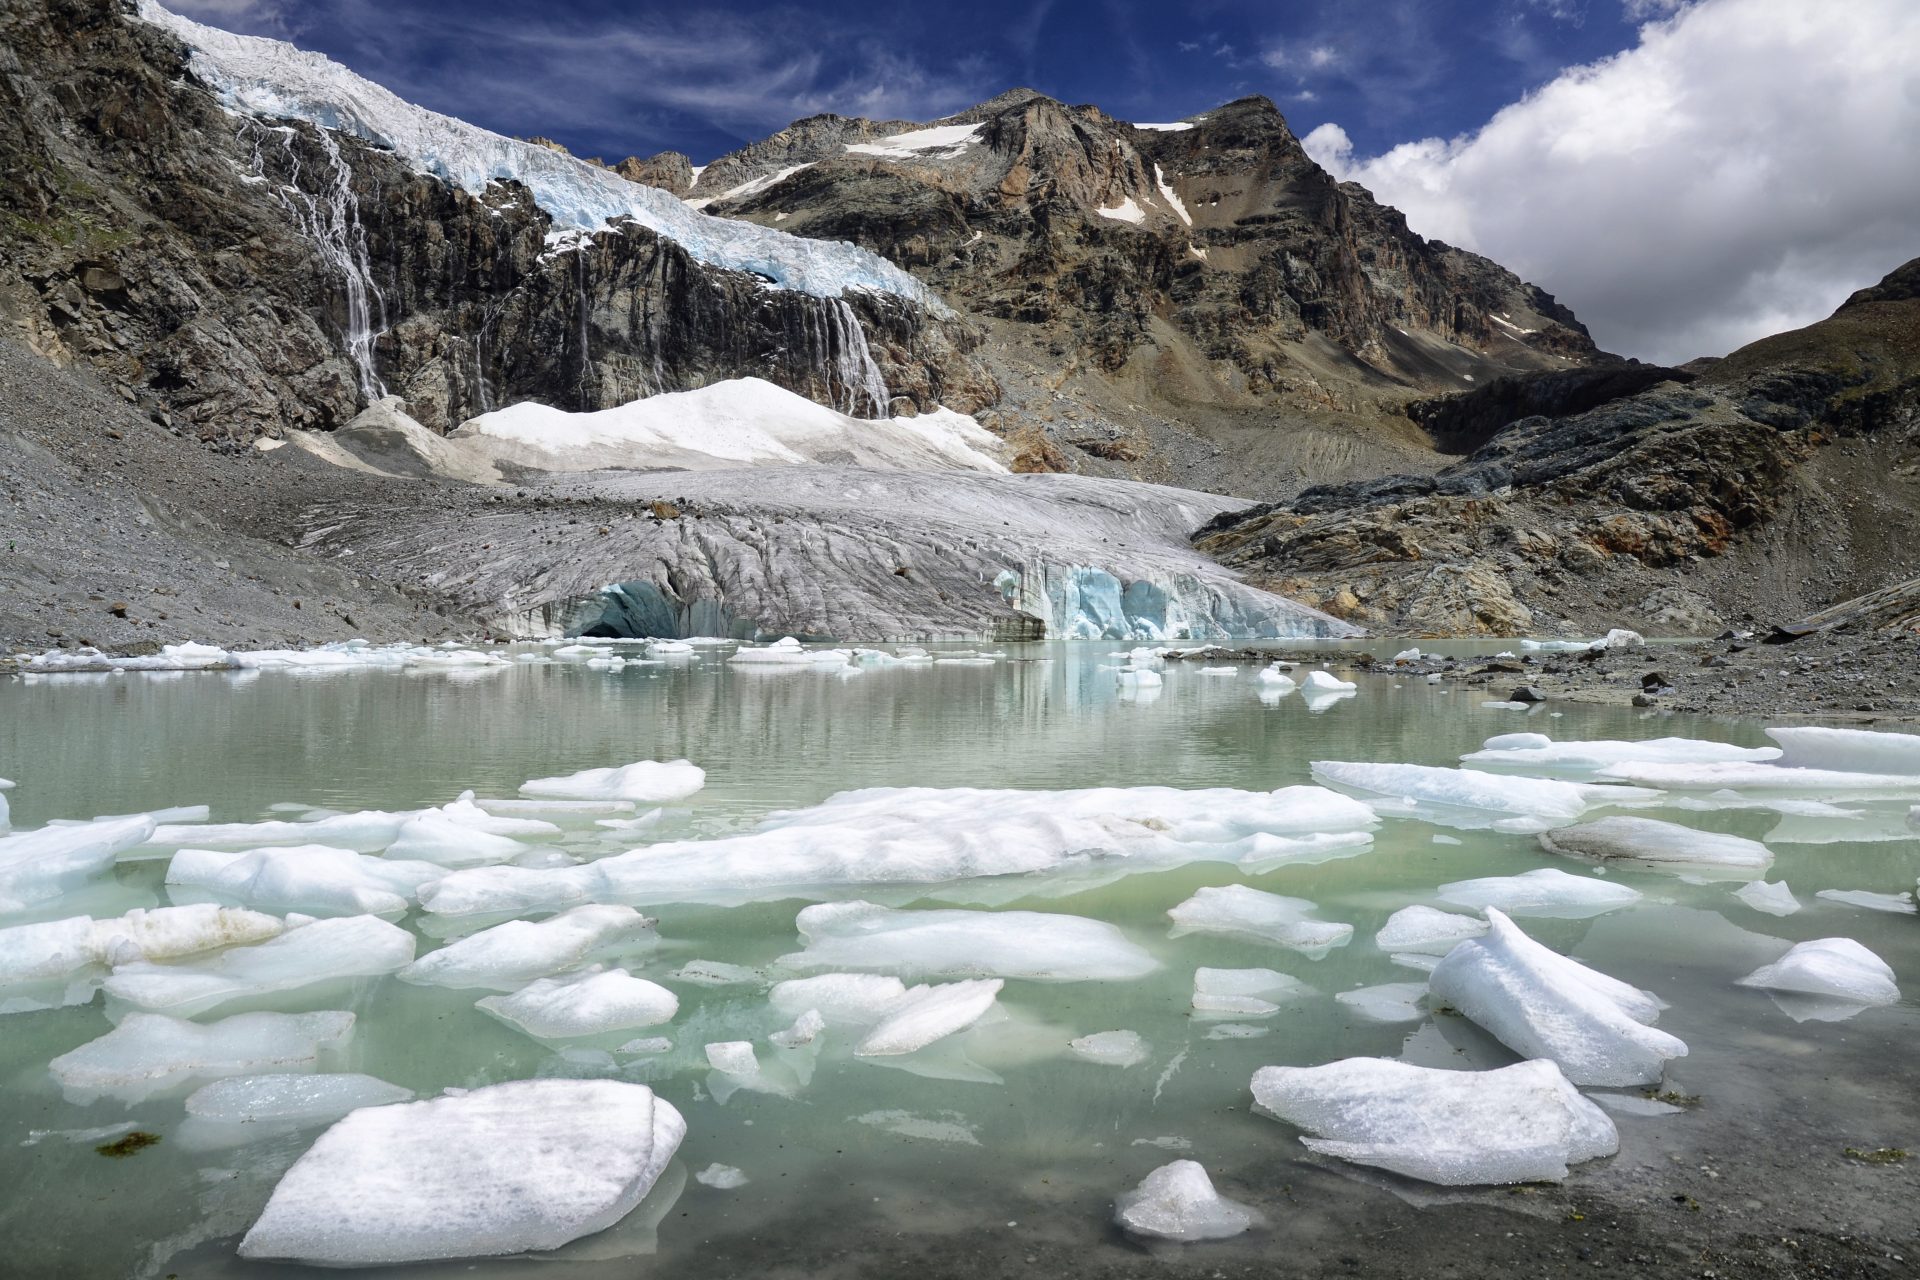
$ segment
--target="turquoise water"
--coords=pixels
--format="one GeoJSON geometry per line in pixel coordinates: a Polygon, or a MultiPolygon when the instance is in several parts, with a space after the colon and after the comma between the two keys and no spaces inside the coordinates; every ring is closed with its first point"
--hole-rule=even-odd
{"type": "MultiPolygon", "coordinates": [[[[923,1247],[984,1224],[1086,1249],[1089,1270],[1142,1256],[1107,1227],[1111,1198],[1178,1155],[1202,1160],[1225,1192],[1274,1211],[1309,1157],[1284,1125],[1249,1115],[1247,1081],[1257,1066],[1400,1053],[1430,1065],[1502,1065],[1513,1057],[1456,1017],[1371,1024],[1329,997],[1346,988],[1423,978],[1375,949],[1371,937],[1390,914],[1456,879],[1578,865],[1544,854],[1532,838],[1386,819],[1365,854],[1248,877],[1229,864],[1199,863],[1054,896],[1042,876],[993,897],[999,905],[1113,921],[1164,964],[1134,983],[1006,983],[1008,1026],[970,1041],[970,1079],[942,1079],[823,1048],[793,1097],[738,1092],[719,1102],[698,1046],[778,1030],[761,986],[699,987],[666,976],[694,958],[759,967],[796,948],[794,899],[730,908],[658,905],[660,946],[631,968],[676,990],[682,1011],[661,1033],[677,1045],[662,1061],[567,1057],[473,1010],[478,995],[376,979],[221,1010],[351,1008],[360,1019],[352,1046],[336,1063],[422,1092],[544,1075],[611,1072],[653,1084],[690,1124],[677,1164],[643,1208],[614,1230],[570,1247],[578,1276],[706,1275],[774,1246],[821,1250],[808,1274],[857,1272],[868,1236],[892,1249],[923,1247]],[[1197,934],[1171,939],[1165,912],[1202,886],[1239,882],[1316,902],[1321,918],[1353,923],[1355,938],[1318,961],[1265,944],[1197,934]],[[1194,967],[1271,967],[1309,982],[1320,995],[1257,1023],[1256,1038],[1222,1039],[1189,1008],[1194,967]],[[1071,1037],[1124,1027],[1147,1039],[1148,1060],[1122,1070],[1067,1053],[1071,1037]],[[715,1162],[740,1168],[751,1181],[723,1192],[687,1177],[715,1162]]],[[[1121,697],[1106,644],[1011,646],[994,666],[740,672],[713,657],[607,672],[557,662],[475,673],[207,673],[65,677],[0,685],[0,776],[9,777],[16,830],[54,819],[206,803],[218,822],[289,816],[274,805],[397,810],[447,802],[464,790],[509,797],[524,779],[637,760],[687,757],[709,772],[705,790],[668,808],[660,839],[742,830],[764,814],[866,786],[1273,788],[1307,782],[1311,759],[1452,763],[1492,734],[1527,729],[1566,739],[1680,735],[1765,745],[1759,724],[1572,705],[1521,712],[1481,708],[1486,692],[1360,674],[1358,695],[1313,712],[1298,695],[1263,702],[1247,665],[1230,680],[1171,663],[1158,698],[1121,697]]],[[[47,1061],[108,1031],[108,1011],[93,1005],[0,1017],[0,1225],[13,1274],[285,1277],[289,1268],[240,1262],[232,1247],[316,1129],[207,1151],[179,1139],[183,1090],[136,1104],[67,1102],[46,1071],[47,1061]],[[72,1134],[132,1122],[163,1140],[132,1158],[107,1160],[72,1134]]],[[[1811,1053],[1868,1034],[1920,1044],[1911,1002],[1839,1024],[1793,1023],[1762,993],[1729,985],[1791,941],[1845,933],[1877,951],[1909,985],[1920,982],[1920,936],[1911,919],[1814,902],[1819,888],[1911,890],[1920,859],[1914,839],[1816,844],[1844,828],[1754,810],[1652,813],[1702,828],[1767,839],[1805,911],[1785,919],[1758,914],[1732,898],[1733,881],[1697,884],[1650,870],[1612,873],[1646,895],[1637,906],[1590,920],[1522,920],[1538,939],[1669,1000],[1661,1025],[1691,1044],[1668,1083],[1697,1095],[1794,1044],[1811,1053]]],[[[163,861],[129,862],[85,903],[97,915],[166,902],[163,861]]],[[[543,1263],[484,1260],[404,1268],[407,1276],[533,1274],[543,1263]]],[[[569,847],[600,854],[632,843],[574,828],[569,847]]],[[[1661,1121],[1621,1119],[1625,1162],[1661,1121]]],[[[896,886],[880,897],[894,905],[954,905],[896,886]]],[[[1273,1229],[1216,1249],[1271,1249],[1273,1229]]]]}

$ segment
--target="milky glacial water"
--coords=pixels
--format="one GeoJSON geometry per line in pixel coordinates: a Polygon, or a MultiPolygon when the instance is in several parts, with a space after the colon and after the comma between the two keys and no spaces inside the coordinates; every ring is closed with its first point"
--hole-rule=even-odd
{"type": "MultiPolygon", "coordinates": [[[[708,1276],[760,1256],[814,1275],[844,1274],[981,1229],[1083,1250],[1089,1272],[1152,1260],[1109,1227],[1112,1198],[1168,1159],[1200,1159],[1224,1192],[1265,1210],[1271,1224],[1208,1255],[1247,1259],[1310,1227],[1299,1187],[1380,1187],[1304,1151],[1291,1128],[1249,1112],[1254,1069],[1374,1054],[1463,1069],[1515,1058],[1457,1016],[1374,1023],[1331,997],[1354,987],[1423,980],[1372,944],[1387,916],[1455,879],[1587,866],[1544,854],[1533,838],[1387,818],[1362,854],[1251,876],[1220,862],[1142,873],[1064,892],[1047,878],[844,894],[905,906],[995,905],[1113,921],[1163,963],[1158,972],[1128,983],[1006,983],[1007,1021],[906,1061],[857,1060],[831,1035],[792,1062],[792,1096],[727,1091],[700,1054],[706,1041],[757,1040],[785,1026],[757,984],[703,987],[667,976],[696,958],[763,969],[796,947],[797,898],[730,908],[658,905],[660,945],[629,966],[680,995],[672,1025],[623,1035],[667,1035],[676,1048],[656,1060],[560,1053],[473,1009],[479,995],[379,979],[221,1008],[352,1009],[359,1019],[351,1046],[326,1065],[379,1076],[423,1094],[521,1078],[606,1073],[651,1084],[686,1115],[689,1136],[656,1193],[620,1226],[544,1260],[463,1261],[395,1269],[403,1276],[708,1276]],[[1309,900],[1356,935],[1322,958],[1215,935],[1170,936],[1166,911],[1202,886],[1238,883],[1309,900]],[[1270,967],[1308,982],[1318,994],[1269,1018],[1199,1017],[1189,1008],[1195,967],[1270,967]],[[1070,1038],[1122,1028],[1149,1044],[1146,1061],[1123,1069],[1074,1057],[1070,1038]],[[718,1190],[690,1177],[714,1162],[742,1169],[747,1185],[718,1190]]],[[[1487,691],[1360,675],[1358,694],[1314,710],[1298,695],[1262,701],[1249,664],[1229,679],[1170,663],[1159,697],[1122,697],[1106,644],[1012,645],[995,665],[739,672],[714,656],[612,672],[561,663],[485,671],[72,676],[0,685],[0,776],[9,777],[16,830],[52,819],[207,803],[216,822],[292,816],[275,805],[400,809],[443,803],[465,790],[510,797],[524,779],[643,759],[689,758],[709,771],[706,790],[670,809],[655,838],[724,833],[857,786],[1062,788],[1149,785],[1266,789],[1308,782],[1311,759],[1451,764],[1490,735],[1524,729],[1563,739],[1686,736],[1765,745],[1759,724],[1568,705],[1521,712],[1481,708],[1487,691]]],[[[1820,1064],[1823,1092],[1877,1108],[1865,1053],[1920,1050],[1920,932],[1912,919],[1817,901],[1817,889],[1911,890],[1920,846],[1899,824],[1909,800],[1861,802],[1868,816],[1847,822],[1784,817],[1761,810],[1642,812],[1766,841],[1805,910],[1783,919],[1754,912],[1731,895],[1744,877],[1702,884],[1647,869],[1608,872],[1646,895],[1637,906],[1586,920],[1521,919],[1539,940],[1668,1000],[1660,1025],[1692,1047],[1669,1071],[1668,1086],[1760,1117],[1794,1099],[1753,1083],[1820,1064]],[[1730,984],[1796,940],[1854,936],[1891,964],[1910,998],[1841,1023],[1795,1022],[1767,994],[1730,984]]],[[[0,1018],[0,1273],[42,1276],[284,1276],[302,1268],[240,1261],[233,1246],[318,1128],[207,1149],[182,1132],[184,1088],[137,1104],[68,1102],[48,1074],[47,1061],[110,1030],[100,997],[90,1005],[0,1018]],[[96,1156],[89,1132],[134,1124],[162,1141],[124,1160],[96,1156]]],[[[122,863],[114,882],[71,905],[1,922],[164,904],[163,861],[122,863]]],[[[1690,1116],[1621,1117],[1622,1155],[1575,1171],[1575,1183],[1674,1147],[1690,1116]]],[[[579,854],[610,854],[634,843],[578,825],[563,843],[579,854]]],[[[448,930],[409,915],[424,953],[448,930]]]]}

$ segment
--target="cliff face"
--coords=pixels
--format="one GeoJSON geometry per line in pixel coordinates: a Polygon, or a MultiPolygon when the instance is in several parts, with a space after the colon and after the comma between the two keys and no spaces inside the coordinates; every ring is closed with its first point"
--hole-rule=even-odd
{"type": "Polygon", "coordinates": [[[1467,458],[1433,475],[1406,475],[1307,490],[1294,499],[1219,517],[1198,535],[1198,545],[1266,585],[1365,625],[1427,633],[1511,635],[1555,629],[1593,630],[1617,623],[1658,634],[1708,634],[1741,617],[1791,618],[1916,576],[1920,559],[1908,529],[1920,497],[1920,259],[1855,295],[1827,320],[1676,371],[1642,371],[1662,381],[1645,389],[1600,370],[1581,383],[1559,376],[1452,402],[1449,420],[1477,432],[1499,417],[1501,405],[1528,415],[1507,421],[1467,458]]]}
{"type": "Polygon", "coordinates": [[[592,235],[555,236],[555,219],[517,182],[495,182],[478,195],[413,169],[394,151],[299,121],[260,120],[226,110],[189,68],[185,46],[111,0],[23,0],[0,13],[0,164],[14,179],[0,186],[0,311],[32,348],[60,362],[88,361],[158,419],[204,439],[239,442],[289,429],[339,426],[383,391],[404,394],[417,417],[440,430],[496,405],[534,398],[568,409],[604,408],[644,394],[752,374],[865,416],[885,411],[888,400],[971,409],[993,400],[998,387],[973,356],[978,333],[913,298],[857,290],[840,299],[773,287],[762,276],[701,261],[678,242],[632,222],[592,235]]]}

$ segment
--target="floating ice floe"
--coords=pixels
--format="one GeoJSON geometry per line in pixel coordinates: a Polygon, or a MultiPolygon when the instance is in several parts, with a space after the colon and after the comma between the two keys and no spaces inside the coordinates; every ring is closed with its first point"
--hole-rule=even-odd
{"type": "Polygon", "coordinates": [[[1205,676],[1237,676],[1239,668],[1234,667],[1202,667],[1197,669],[1197,674],[1205,676]]]}
{"type": "Polygon", "coordinates": [[[657,803],[682,799],[701,790],[705,781],[705,771],[683,759],[670,762],[644,761],[625,766],[587,769],[568,775],[532,780],[521,785],[519,789],[524,796],[568,800],[621,800],[639,803],[657,803]]]}
{"type": "Polygon", "coordinates": [[[578,821],[600,817],[616,817],[633,814],[637,807],[635,802],[627,800],[576,800],[521,798],[480,798],[473,803],[482,811],[493,815],[511,817],[517,815],[555,817],[578,821]]]}
{"type": "Polygon", "coordinates": [[[166,883],[173,891],[197,891],[256,908],[321,916],[362,915],[396,916],[416,900],[420,887],[447,874],[446,868],[435,863],[388,859],[327,846],[306,846],[274,846],[246,852],[184,849],[174,853],[166,872],[166,883]]]}
{"type": "Polygon", "coordinates": [[[1217,1194],[1203,1166],[1192,1160],[1178,1160],[1153,1171],[1132,1191],[1117,1198],[1115,1220],[1126,1231],[1141,1236],[1185,1242],[1227,1238],[1243,1233],[1259,1221],[1259,1216],[1249,1207],[1217,1194]]]}
{"type": "Polygon", "coordinates": [[[313,1069],[324,1051],[343,1045],[352,1032],[355,1015],[341,1010],[298,1014],[259,1012],[238,1014],[207,1025],[161,1014],[130,1013],[108,1033],[52,1060],[50,1069],[56,1081],[73,1096],[111,1095],[133,1102],[193,1079],[313,1069]]]}
{"type": "Polygon", "coordinates": [[[1446,912],[1420,904],[1395,911],[1375,937],[1375,943],[1383,951],[1443,954],[1461,942],[1485,934],[1489,927],[1483,919],[1446,912]]]}
{"type": "Polygon", "coordinates": [[[601,956],[653,945],[655,921],[626,906],[586,904],[540,922],[510,921],[465,937],[427,955],[400,970],[397,977],[411,983],[459,988],[487,988],[511,992],[539,978],[549,977],[601,956]]]}
{"type": "Polygon", "coordinates": [[[961,1113],[948,1111],[928,1115],[899,1110],[880,1110],[853,1117],[854,1122],[913,1139],[976,1147],[980,1145],[973,1126],[966,1123],[961,1113]]]}
{"type": "Polygon", "coordinates": [[[1082,1059],[1104,1065],[1127,1068],[1146,1060],[1149,1055],[1148,1045],[1139,1033],[1128,1029],[1093,1033],[1069,1041],[1069,1050],[1082,1059]]]}
{"type": "Polygon", "coordinates": [[[412,1099],[414,1091],[361,1073],[282,1073],[224,1078],[203,1086],[185,1099],[185,1113],[194,1120],[223,1125],[277,1125],[302,1126],[332,1122],[361,1107],[385,1105],[412,1099]]]}
{"type": "Polygon", "coordinates": [[[68,980],[90,969],[143,960],[175,960],[219,948],[261,942],[280,934],[284,925],[278,918],[255,911],[203,904],[136,910],[119,917],[98,920],[83,916],[0,929],[0,988],[21,984],[68,980]]]}
{"type": "Polygon", "coordinates": [[[1302,689],[1308,694],[1322,693],[1349,692],[1357,690],[1357,683],[1349,681],[1343,681],[1323,670],[1315,670],[1308,673],[1301,685],[1302,689]]]}
{"type": "Polygon", "coordinates": [[[755,968],[720,961],[694,960],[686,963],[667,975],[670,979],[700,986],[717,987],[747,985],[761,985],[764,980],[763,972],[755,968]]]}
{"type": "Polygon", "coordinates": [[[1443,902],[1480,909],[1496,908],[1514,915],[1581,919],[1638,902],[1642,895],[1632,888],[1592,877],[1575,876],[1556,869],[1542,869],[1507,877],[1486,877],[1441,885],[1438,895],[1443,902]]]}
{"type": "Polygon", "coordinates": [[[1298,1000],[1314,994],[1313,988],[1293,977],[1265,968],[1230,969],[1201,967],[1195,970],[1192,1007],[1199,1012],[1262,1017],[1278,1012],[1282,1002],[1298,1000]]]}
{"type": "Polygon", "coordinates": [[[1786,767],[1771,763],[1671,764],[1629,762],[1610,766],[1598,772],[1600,779],[1678,791],[1716,791],[1724,789],[1765,794],[1811,792],[1846,795],[1904,795],[1920,792],[1920,776],[1884,774],[1806,767],[1786,767]]]}
{"type": "Polygon", "coordinates": [[[288,1170],[239,1247],[240,1256],[334,1266],[358,1266],[525,1253],[551,1249],[610,1227],[637,1206],[659,1177],[686,1133],[680,1113],[643,1085],[605,1080],[538,1079],[503,1083],[426,1101],[362,1108],[335,1124],[288,1170]]]}
{"type": "Polygon", "coordinates": [[[1339,992],[1333,997],[1336,1001],[1367,1021],[1383,1023],[1413,1022],[1422,1020],[1426,1015],[1422,1004],[1428,993],[1428,984],[1415,982],[1380,984],[1339,992]]]}
{"type": "Polygon", "coordinates": [[[1799,911],[1801,905],[1795,898],[1786,882],[1768,883],[1760,879],[1741,886],[1733,895],[1753,909],[1775,916],[1786,916],[1799,911]]]}
{"type": "Polygon", "coordinates": [[[202,961],[161,964],[143,960],[117,965],[102,986],[110,997],[143,1010],[190,1018],[235,1000],[301,989],[324,981],[389,975],[413,959],[414,939],[409,932],[370,914],[308,921],[263,942],[229,949],[202,961]]]}
{"type": "Polygon", "coordinates": [[[1679,764],[1762,763],[1774,760],[1781,754],[1777,748],[1745,748],[1719,742],[1672,737],[1638,741],[1608,740],[1556,742],[1543,734],[1507,734],[1489,738],[1478,751],[1461,756],[1462,764],[1523,772],[1561,773],[1591,777],[1604,769],[1623,764],[1679,764]]]}
{"type": "Polygon", "coordinates": [[[793,970],[877,969],[908,977],[997,977],[1052,981],[1125,981],[1156,971],[1160,963],[1110,923],[1080,917],[1022,911],[896,910],[863,901],[819,904],[802,909],[795,922],[806,949],[781,958],[778,963],[793,970]]]}
{"type": "Polygon", "coordinates": [[[1905,892],[1887,893],[1862,890],[1849,890],[1829,889],[1816,892],[1815,896],[1820,899],[1844,905],[1883,912],[1903,914],[1915,914],[1917,910],[1913,894],[1905,892]]]}
{"type": "Polygon", "coordinates": [[[1798,943],[1779,959],[1738,980],[1736,984],[1799,996],[1814,997],[1860,1007],[1891,1004],[1900,999],[1892,969],[1868,948],[1849,938],[1834,937],[1798,943]]]}
{"type": "Polygon", "coordinates": [[[1310,901],[1273,894],[1239,884],[1202,888],[1166,913],[1174,922],[1173,937],[1193,932],[1230,934],[1271,943],[1318,958],[1349,941],[1354,931],[1350,924],[1320,921],[1309,917],[1318,908],[1310,901]]]}
{"type": "Polygon", "coordinates": [[[1765,733],[1781,746],[1780,766],[1920,777],[1920,735],[1825,727],[1768,728],[1765,733]]]}
{"type": "Polygon", "coordinates": [[[153,835],[156,824],[145,815],[66,826],[54,826],[0,837],[0,915],[54,900],[111,869],[121,851],[140,845],[153,835]]]}
{"type": "Polygon", "coordinates": [[[875,1057],[908,1054],[973,1025],[993,1007],[1003,983],[1000,979],[972,980],[912,988],[887,1010],[882,1019],[854,1050],[856,1057],[875,1057]]]}
{"type": "Polygon", "coordinates": [[[248,823],[194,824],[163,824],[152,833],[150,843],[160,847],[187,848],[257,849],[272,846],[319,845],[362,852],[379,852],[393,843],[406,823],[417,815],[411,812],[362,811],[303,821],[271,820],[248,823]]]}
{"type": "Polygon", "coordinates": [[[564,1039],[653,1026],[668,1022],[678,1013],[679,1000],[670,990],[618,968],[548,979],[537,979],[513,994],[484,997],[475,1004],[479,1009],[539,1039],[564,1039]]]}
{"type": "Polygon", "coordinates": [[[387,856],[404,861],[428,862],[450,869],[495,864],[511,860],[528,852],[528,846],[511,837],[489,833],[463,824],[437,810],[430,810],[406,820],[385,852],[387,856]]]}
{"type": "Polygon", "coordinates": [[[1491,928],[1487,937],[1462,942],[1443,958],[1428,980],[1434,998],[1446,1002],[1524,1058],[1549,1058],[1576,1085],[1621,1086],[1655,1083],[1661,1079],[1666,1060],[1687,1055],[1687,1046],[1677,1038],[1652,1027],[1663,1005],[1656,997],[1562,956],[1530,938],[1496,908],[1487,909],[1491,928]]]}
{"type": "Polygon", "coordinates": [[[1210,859],[1263,867],[1294,860],[1317,860],[1368,847],[1377,818],[1365,804],[1320,787],[1295,786],[1268,792],[1150,787],[1047,791],[957,788],[877,788],[839,793],[816,807],[772,813],[756,831],[714,839],[667,841],[582,865],[548,870],[505,867],[457,871],[422,895],[426,910],[443,915],[484,915],[607,901],[658,904],[687,901],[729,904],[857,885],[916,884],[1046,872],[1126,872],[1210,859]]]}
{"type": "Polygon", "coordinates": [[[1277,661],[1262,669],[1256,675],[1257,682],[1265,688],[1278,692],[1287,692],[1297,687],[1297,683],[1288,672],[1292,665],[1277,661]]]}
{"type": "Polygon", "coordinates": [[[712,1042],[704,1046],[705,1057],[713,1070],[732,1075],[751,1076],[759,1072],[759,1064],[752,1043],[747,1041],[712,1042]]]}
{"type": "Polygon", "coordinates": [[[1463,828],[1488,827],[1506,817],[1520,817],[1551,825],[1573,822],[1590,809],[1604,805],[1648,803],[1657,799],[1660,792],[1635,787],[1605,786],[1487,773],[1482,771],[1407,764],[1325,761],[1316,761],[1310,766],[1316,781],[1383,798],[1387,812],[1408,814],[1436,824],[1463,828]]]}
{"type": "Polygon", "coordinates": [[[826,1027],[826,1019],[817,1009],[809,1008],[797,1015],[791,1025],[784,1029],[770,1034],[767,1039],[776,1047],[787,1049],[803,1047],[811,1043],[826,1027]]]}
{"type": "Polygon", "coordinates": [[[906,986],[897,976],[862,973],[828,973],[780,982],[769,993],[769,1004],[782,1016],[798,1018],[812,1011],[830,1025],[868,1025],[877,1021],[906,995],[906,986]]]}
{"type": "Polygon", "coordinates": [[[1379,1058],[1353,1058],[1314,1067],[1264,1067],[1253,1076],[1252,1089],[1258,1108],[1313,1135],[1301,1141],[1316,1152],[1442,1185],[1489,1185],[1564,1180],[1571,1165],[1610,1155],[1618,1149],[1618,1134],[1610,1118],[1580,1094],[1552,1062],[1536,1060],[1489,1071],[1440,1070],[1379,1058]]]}
{"type": "Polygon", "coordinates": [[[1667,866],[1680,870],[1731,869],[1738,871],[1761,871],[1772,865],[1773,855],[1763,843],[1742,837],[1702,831],[1671,822],[1633,816],[1611,816],[1591,822],[1558,828],[1538,835],[1539,842],[1548,852],[1596,861],[1625,860],[1667,866]]]}
{"type": "Polygon", "coordinates": [[[703,1185],[722,1190],[731,1190],[746,1185],[750,1179],[738,1168],[720,1164],[716,1162],[694,1175],[695,1180],[703,1185]]]}

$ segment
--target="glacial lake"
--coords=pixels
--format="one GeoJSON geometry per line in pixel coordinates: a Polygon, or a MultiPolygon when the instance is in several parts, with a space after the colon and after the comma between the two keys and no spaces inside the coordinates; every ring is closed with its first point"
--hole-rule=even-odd
{"type": "MultiPolygon", "coordinates": [[[[483,991],[409,985],[389,977],[330,984],[220,1009],[352,1010],[355,1034],[327,1069],[364,1072],[425,1095],[523,1078],[600,1074],[649,1084],[687,1118],[687,1139],[655,1191],[626,1221],[544,1258],[423,1264],[366,1273],[411,1276],[889,1275],[957,1247],[976,1251],[978,1274],[1010,1274],[1038,1250],[1079,1258],[1086,1274],[1152,1273],[1160,1259],[1112,1226],[1112,1201],[1157,1167],[1182,1156],[1203,1162],[1221,1192],[1261,1210],[1268,1224],[1234,1240],[1191,1247],[1182,1261],[1242,1265],[1291,1246],[1338,1249],[1331,1224],[1356,1205],[1511,1201],[1504,1191],[1441,1191],[1309,1153],[1292,1127],[1252,1113],[1248,1081],[1257,1067],[1372,1055],[1467,1069],[1518,1060],[1463,1018],[1421,1010],[1384,1022],[1335,994],[1425,978],[1376,947],[1373,935],[1396,909],[1440,901],[1442,883],[1551,868],[1592,876],[1591,865],[1545,853],[1534,836],[1386,815],[1367,850],[1255,872],[1214,860],[1080,880],[1048,874],[718,905],[636,904],[658,919],[659,944],[622,962],[680,997],[672,1023],[615,1037],[667,1036],[670,1052],[634,1058],[597,1041],[564,1053],[474,1009],[483,991]],[[1005,982],[999,1020],[902,1059],[858,1058],[832,1033],[803,1050],[773,1050],[766,1037],[792,1021],[767,1007],[776,958],[800,950],[796,912],[833,895],[905,907],[1020,909],[1112,922],[1161,966],[1134,981],[1005,982]],[[1200,932],[1172,937],[1167,911],[1204,887],[1241,883],[1315,903],[1317,919],[1352,924],[1352,939],[1317,958],[1271,944],[1200,932]],[[1277,969],[1314,989],[1268,1017],[1196,1014],[1192,981],[1199,966],[1277,969]],[[706,1064],[705,1042],[753,1040],[785,1093],[732,1087],[706,1064]],[[1144,1038],[1145,1060],[1122,1068],[1070,1051],[1073,1038],[1124,1028],[1144,1038]],[[696,960],[753,968],[758,980],[709,986],[671,976],[696,960]],[[743,1171],[746,1185],[720,1190],[692,1178],[715,1163],[743,1171]]],[[[1351,673],[1328,645],[1329,670],[1358,682],[1356,694],[1313,707],[1298,693],[1262,699],[1249,661],[1230,678],[1169,662],[1158,695],[1122,694],[1110,642],[1011,645],[992,664],[741,671],[712,649],[681,661],[607,671],[568,661],[473,670],[75,675],[0,683],[0,762],[16,832],[56,820],[204,803],[217,823],[444,804],[464,792],[511,798],[524,780],[633,761],[687,758],[707,770],[707,784],[637,838],[573,821],[557,846],[593,858],[656,840],[722,835],[856,787],[1271,789],[1309,783],[1314,759],[1452,765],[1491,735],[1525,731],[1571,740],[1677,736],[1766,746],[1761,724],[1564,703],[1523,711],[1483,708],[1488,689],[1351,673]]],[[[1659,1026],[1688,1044],[1661,1086],[1699,1102],[1663,1115],[1618,1114],[1621,1154],[1573,1169],[1569,1186],[1623,1187],[1644,1173],[1740,1148],[1777,1107],[1834,1127],[1833,1145],[1912,1143],[1911,1098],[1875,1064],[1920,1051],[1920,933],[1912,918],[1816,899],[1819,889],[1912,891],[1920,844],[1901,824],[1918,796],[1842,801],[1862,818],[1805,818],[1758,808],[1651,808],[1636,813],[1766,841],[1803,910],[1781,918],[1749,908],[1732,891],[1754,875],[1698,880],[1656,870],[1608,867],[1605,879],[1641,891],[1638,903],[1584,919],[1515,917],[1533,938],[1667,1001],[1659,1026]],[[1906,997],[1841,1021],[1797,1021],[1767,993],[1732,984],[1794,942],[1835,935],[1858,939],[1894,968],[1906,997]]],[[[46,1064],[112,1029],[104,996],[86,1005],[0,1016],[0,1273],[40,1277],[262,1277],[323,1272],[239,1259],[234,1245],[319,1128],[208,1141],[185,1126],[181,1100],[204,1080],[137,1103],[68,1101],[46,1064]],[[161,1140],[123,1159],[94,1152],[130,1124],[161,1140]]],[[[0,924],[167,904],[164,859],[121,862],[110,882],[0,924]]],[[[426,954],[454,927],[412,912],[402,920],[426,954]]]]}

